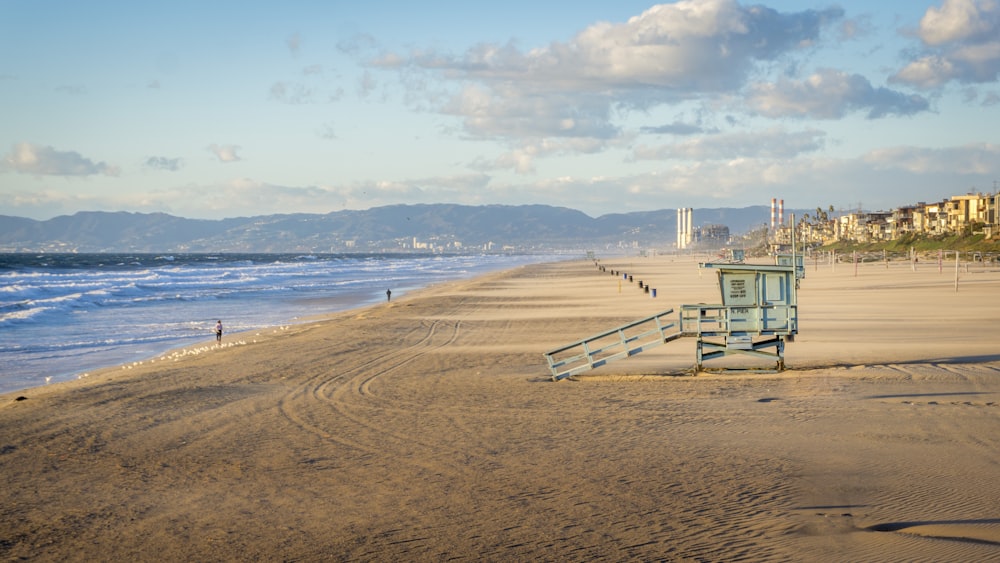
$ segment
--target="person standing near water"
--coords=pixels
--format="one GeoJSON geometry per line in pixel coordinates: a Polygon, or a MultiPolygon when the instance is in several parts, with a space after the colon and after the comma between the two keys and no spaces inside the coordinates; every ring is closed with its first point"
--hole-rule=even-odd
{"type": "Polygon", "coordinates": [[[216,326],[215,325],[215,330],[217,341],[217,343],[221,343],[222,334],[223,332],[223,328],[222,321],[218,319],[216,326]]]}
{"type": "Polygon", "coordinates": [[[387,297],[387,302],[391,301],[391,289],[387,289],[386,293],[387,297]]]}

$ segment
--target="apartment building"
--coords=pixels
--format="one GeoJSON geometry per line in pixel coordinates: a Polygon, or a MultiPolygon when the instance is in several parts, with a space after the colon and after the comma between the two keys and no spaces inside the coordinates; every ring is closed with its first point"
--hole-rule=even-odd
{"type": "MultiPolygon", "coordinates": [[[[942,201],[929,203],[921,202],[889,211],[865,212],[860,211],[846,214],[820,222],[802,223],[796,227],[797,240],[806,243],[818,243],[822,244],[843,240],[870,242],[894,240],[910,233],[929,235],[944,235],[966,232],[983,232],[988,239],[1000,237],[1000,192],[993,194],[970,194],[953,196],[942,201]]],[[[790,238],[786,226],[775,231],[776,240],[790,238]]]]}

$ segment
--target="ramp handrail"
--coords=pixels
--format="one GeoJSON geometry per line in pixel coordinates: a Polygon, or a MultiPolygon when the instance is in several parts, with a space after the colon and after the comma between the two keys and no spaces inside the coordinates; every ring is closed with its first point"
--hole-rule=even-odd
{"type": "Polygon", "coordinates": [[[545,353],[554,382],[600,366],[615,360],[629,357],[649,348],[671,341],[681,336],[680,331],[666,334],[667,330],[677,326],[674,321],[664,322],[664,318],[674,313],[673,308],[659,313],[580,340],[559,348],[545,353]]]}

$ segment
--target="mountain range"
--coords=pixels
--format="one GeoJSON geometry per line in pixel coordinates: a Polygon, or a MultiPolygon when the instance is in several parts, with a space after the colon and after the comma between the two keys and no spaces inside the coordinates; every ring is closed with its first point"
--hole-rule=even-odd
{"type": "MultiPolygon", "coordinates": [[[[424,204],[383,206],[364,210],[347,210],[321,214],[281,214],[213,220],[184,218],[162,213],[106,212],[80,212],[44,220],[0,215],[0,252],[355,252],[430,250],[443,251],[498,250],[543,251],[601,245],[622,245],[650,248],[673,247],[677,238],[677,210],[673,209],[605,215],[595,218],[568,208],[542,205],[491,205],[424,204]]],[[[724,225],[735,235],[767,225],[771,209],[765,205],[739,208],[693,209],[693,226],[724,225]]]]}

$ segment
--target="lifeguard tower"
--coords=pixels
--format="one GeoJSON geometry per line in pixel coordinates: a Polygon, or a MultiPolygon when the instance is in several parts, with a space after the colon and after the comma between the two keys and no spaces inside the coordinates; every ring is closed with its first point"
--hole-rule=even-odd
{"type": "Polygon", "coordinates": [[[784,343],[793,339],[798,327],[797,313],[796,274],[791,265],[725,264],[704,263],[701,268],[717,270],[722,304],[682,305],[677,323],[670,321],[673,309],[611,329],[545,353],[553,380],[557,381],[684,337],[696,337],[696,370],[701,371],[705,361],[729,355],[741,354],[774,361],[776,371],[784,370],[784,343]]]}
{"type": "Polygon", "coordinates": [[[732,354],[739,354],[775,360],[777,370],[784,370],[784,344],[797,333],[797,306],[796,277],[791,265],[719,264],[706,263],[701,266],[717,270],[722,303],[717,305],[681,305],[680,328],[682,336],[697,337],[696,368],[702,369],[704,361],[732,354]]]}
{"type": "Polygon", "coordinates": [[[781,266],[791,266],[794,262],[795,266],[796,283],[800,280],[806,278],[805,273],[804,256],[801,254],[777,254],[774,256],[775,260],[775,264],[781,266]]]}

